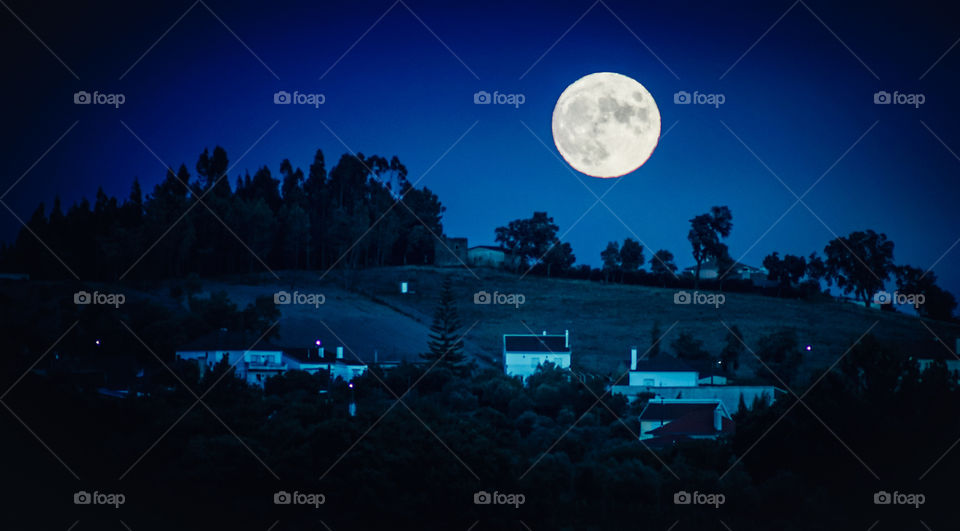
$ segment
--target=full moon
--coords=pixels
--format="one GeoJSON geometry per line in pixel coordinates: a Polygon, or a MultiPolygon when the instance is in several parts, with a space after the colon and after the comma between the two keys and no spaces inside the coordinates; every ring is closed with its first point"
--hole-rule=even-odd
{"type": "Polygon", "coordinates": [[[647,161],[658,143],[661,127],[661,116],[655,101],[647,89],[634,79],[617,73],[599,72],[582,77],[566,88],[560,96],[553,112],[552,129],[555,144],[563,158],[575,169],[590,176],[604,178],[620,177],[637,169],[647,161]]]}

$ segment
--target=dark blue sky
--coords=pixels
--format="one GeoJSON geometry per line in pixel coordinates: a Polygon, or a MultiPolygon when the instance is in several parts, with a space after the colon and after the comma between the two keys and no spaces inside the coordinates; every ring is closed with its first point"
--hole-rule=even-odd
{"type": "MultiPolygon", "coordinates": [[[[319,147],[332,165],[348,147],[366,154],[396,155],[409,167],[411,179],[434,190],[448,209],[443,222],[447,235],[469,237],[471,244],[492,244],[494,227],[544,209],[556,219],[581,263],[597,264],[606,241],[638,236],[649,247],[671,249],[681,266],[689,265],[688,220],[713,205],[730,205],[735,227],[728,242],[733,255],[757,266],[770,251],[809,255],[836,235],[871,227],[896,241],[896,261],[934,270],[948,289],[960,293],[960,246],[944,256],[960,235],[960,162],[949,150],[960,151],[955,74],[960,66],[960,48],[945,54],[960,36],[950,17],[933,3],[837,5],[820,1],[794,4],[779,2],[724,6],[687,2],[648,6],[624,1],[542,3],[480,2],[458,5],[410,0],[382,16],[392,2],[209,2],[195,6],[157,42],[192,4],[178,1],[150,7],[105,3],[90,7],[9,0],[6,5],[52,50],[52,54],[8,9],[0,9],[4,70],[2,188],[5,192],[75,121],[80,121],[3,199],[22,218],[58,193],[67,204],[103,186],[108,193],[125,197],[135,175],[148,192],[163,175],[163,166],[121,123],[122,119],[166,164],[193,167],[202,148],[223,145],[236,165],[229,179],[267,164],[275,173],[284,157],[305,169],[319,147]],[[666,133],[647,165],[617,181],[575,175],[557,159],[549,123],[556,98],[570,82],[596,71],[617,71],[643,83],[658,102],[666,133]],[[73,105],[73,93],[80,90],[125,94],[121,108],[73,105]],[[522,107],[472,104],[477,90],[525,94],[522,107]],[[327,102],[320,107],[273,104],[274,92],[324,93],[327,102]],[[674,92],[722,93],[727,101],[720,107],[673,104],[674,92]],[[923,106],[874,105],[876,91],[924,94],[923,106]],[[796,199],[784,185],[801,195],[829,169],[805,199],[771,228],[796,199]],[[594,201],[611,186],[616,187],[585,215],[594,201]]],[[[10,241],[20,224],[6,211],[0,211],[0,238],[10,241]]]]}

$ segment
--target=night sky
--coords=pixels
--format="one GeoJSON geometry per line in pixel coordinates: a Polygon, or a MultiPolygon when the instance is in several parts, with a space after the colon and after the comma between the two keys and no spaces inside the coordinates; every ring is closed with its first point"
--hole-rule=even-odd
{"type": "MultiPolygon", "coordinates": [[[[410,170],[410,180],[435,191],[447,209],[443,222],[446,235],[468,237],[471,245],[494,244],[494,227],[543,209],[553,216],[581,263],[596,265],[607,241],[638,236],[648,250],[671,249],[681,267],[691,265],[687,220],[714,205],[730,205],[735,227],[728,242],[733,257],[757,266],[770,251],[807,255],[836,236],[867,228],[886,233],[896,244],[896,263],[934,269],[945,288],[960,294],[960,213],[957,208],[960,140],[955,72],[960,71],[960,30],[931,2],[838,6],[831,2],[765,2],[735,7],[685,2],[650,5],[613,0],[604,3],[422,2],[167,2],[153,8],[109,2],[92,6],[4,0],[0,15],[4,96],[0,196],[25,221],[38,203],[60,195],[65,206],[103,186],[107,193],[125,198],[136,175],[147,193],[164,176],[163,164],[193,168],[203,147],[225,146],[233,165],[229,180],[266,164],[276,176],[283,157],[306,170],[317,148],[324,149],[329,169],[347,149],[401,159],[410,170]],[[598,71],[620,72],[641,82],[657,100],[665,132],[648,164],[620,179],[598,180],[575,172],[559,159],[549,129],[553,106],[563,89],[581,76],[598,71]],[[274,105],[273,94],[278,91],[325,94],[323,106],[274,105]],[[78,91],[124,94],[123,106],[74,105],[73,94],[78,91]],[[473,94],[478,91],[524,94],[523,106],[474,105],[473,94]],[[723,93],[723,106],[676,105],[674,92],[723,93]],[[874,105],[875,91],[924,94],[924,105],[874,105]],[[785,215],[796,197],[815,187],[785,215]],[[32,167],[68,128],[69,132],[32,167]]],[[[0,210],[0,238],[10,242],[21,225],[6,209],[0,210]]]]}

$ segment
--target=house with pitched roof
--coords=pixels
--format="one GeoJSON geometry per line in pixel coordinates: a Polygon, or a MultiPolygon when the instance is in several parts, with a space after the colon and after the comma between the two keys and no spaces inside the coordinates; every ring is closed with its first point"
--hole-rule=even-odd
{"type": "Polygon", "coordinates": [[[671,444],[680,440],[699,439],[716,439],[734,432],[735,424],[729,412],[720,399],[665,399],[651,399],[640,413],[640,439],[649,444],[671,444]]]}
{"type": "Polygon", "coordinates": [[[541,335],[531,334],[503,334],[502,355],[504,372],[510,376],[518,376],[523,380],[534,373],[537,367],[546,362],[550,362],[562,369],[570,369],[571,361],[571,351],[568,330],[561,334],[548,334],[545,330],[541,335]]]}

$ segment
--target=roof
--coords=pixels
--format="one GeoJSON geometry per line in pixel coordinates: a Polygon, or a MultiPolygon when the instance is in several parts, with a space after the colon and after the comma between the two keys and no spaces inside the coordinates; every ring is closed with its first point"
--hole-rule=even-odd
{"type": "Polygon", "coordinates": [[[665,372],[697,372],[697,370],[686,362],[682,360],[666,354],[662,354],[652,359],[641,359],[637,361],[637,367],[634,371],[665,372]]]}
{"type": "Polygon", "coordinates": [[[483,249],[502,252],[506,254],[507,250],[501,247],[484,245],[481,245],[468,248],[468,251],[476,249],[483,249]]]}
{"type": "Polygon", "coordinates": [[[676,402],[653,402],[649,402],[640,415],[640,420],[675,420],[692,413],[700,411],[704,411],[710,414],[712,423],[712,412],[720,405],[720,401],[700,402],[684,402],[680,403],[676,402]]]}
{"type": "Polygon", "coordinates": [[[570,349],[567,345],[567,337],[564,335],[504,335],[504,347],[506,352],[533,352],[556,353],[569,353],[570,349]]]}
{"type": "Polygon", "coordinates": [[[660,427],[648,431],[647,433],[657,436],[680,436],[714,435],[734,432],[735,422],[727,417],[721,417],[721,431],[717,431],[714,426],[713,408],[695,410],[660,427]]]}
{"type": "Polygon", "coordinates": [[[365,363],[356,359],[352,355],[348,358],[346,353],[342,359],[337,359],[335,351],[324,349],[323,356],[320,357],[319,348],[283,348],[283,355],[292,358],[301,363],[312,363],[316,364],[327,363],[342,363],[348,365],[365,365],[365,363]]]}
{"type": "Polygon", "coordinates": [[[194,339],[180,346],[177,351],[220,350],[238,350],[242,351],[253,350],[260,350],[279,351],[283,349],[266,338],[247,332],[222,330],[209,333],[194,339]]]}

